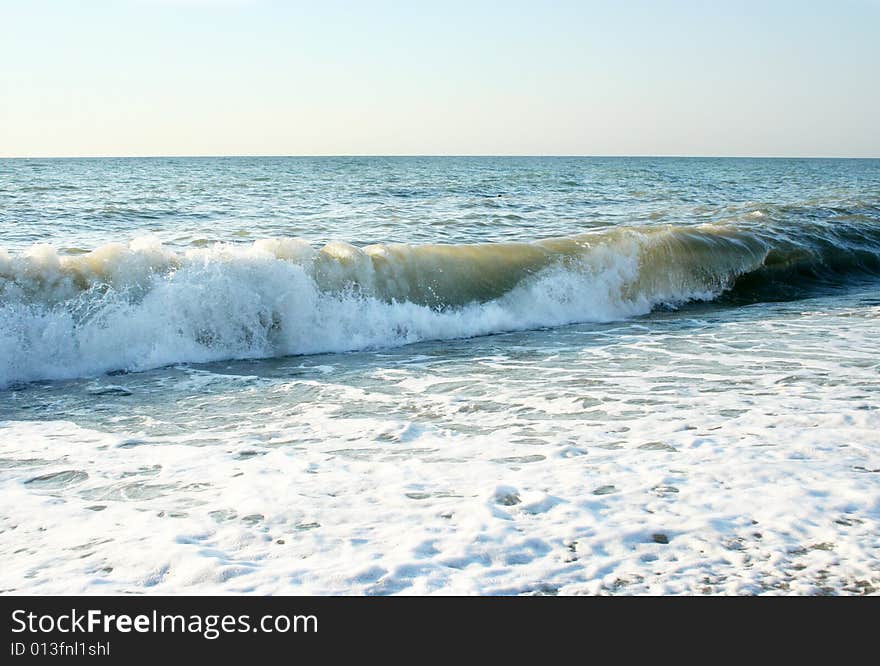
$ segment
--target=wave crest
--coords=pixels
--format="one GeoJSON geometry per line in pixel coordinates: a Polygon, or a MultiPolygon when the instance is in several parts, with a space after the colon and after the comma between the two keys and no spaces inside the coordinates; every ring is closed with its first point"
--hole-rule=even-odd
{"type": "Polygon", "coordinates": [[[828,283],[852,272],[880,274],[880,231],[874,227],[831,232],[801,229],[785,233],[706,225],[694,227],[619,228],[598,233],[533,242],[468,245],[376,245],[360,248],[338,241],[317,249],[300,238],[261,239],[249,246],[221,244],[176,253],[153,238],[138,238],[127,244],[108,244],[83,255],[61,256],[51,247],[42,244],[14,257],[0,250],[0,383],[90,375],[118,369],[139,370],[175,363],[380,348],[431,339],[446,339],[591,321],[608,321],[648,313],[655,307],[723,297],[737,302],[787,296],[785,289],[828,283]]]}

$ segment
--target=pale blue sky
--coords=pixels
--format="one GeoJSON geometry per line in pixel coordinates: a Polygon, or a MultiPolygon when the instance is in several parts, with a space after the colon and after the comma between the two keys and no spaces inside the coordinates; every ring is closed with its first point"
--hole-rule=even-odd
{"type": "Polygon", "coordinates": [[[0,156],[298,154],[476,154],[880,156],[880,0],[784,1],[484,2],[375,2],[244,0],[0,0],[0,156]]]}

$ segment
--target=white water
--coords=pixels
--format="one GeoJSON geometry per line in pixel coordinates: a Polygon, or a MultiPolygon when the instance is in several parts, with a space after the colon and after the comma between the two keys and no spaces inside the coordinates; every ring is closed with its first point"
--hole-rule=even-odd
{"type": "MultiPolygon", "coordinates": [[[[61,257],[50,246],[37,246],[17,257],[0,256],[0,291],[5,301],[0,307],[0,387],[19,381],[81,377],[117,370],[142,370],[178,363],[385,348],[426,340],[453,339],[581,322],[603,322],[644,314],[656,306],[710,298],[718,294],[723,279],[698,279],[672,266],[664,279],[640,283],[644,238],[636,237],[587,249],[574,263],[544,265],[507,279],[514,287],[489,301],[442,308],[387,298],[387,292],[412,279],[411,257],[399,263],[394,279],[384,277],[381,290],[371,258],[379,255],[387,265],[395,259],[385,247],[366,252],[342,243],[329,244],[319,253],[298,239],[263,240],[247,246],[223,244],[176,254],[150,238],[137,239],[128,245],[114,244],[84,255],[61,257]]],[[[463,259],[441,257],[431,263],[432,272],[459,270],[463,259]]],[[[453,276],[450,290],[468,278],[453,276]]],[[[497,261],[503,261],[508,250],[502,245],[497,261]]],[[[732,272],[731,267],[721,267],[721,275],[732,272]]]]}
{"type": "Polygon", "coordinates": [[[420,345],[386,352],[216,364],[7,391],[0,424],[0,493],[7,508],[0,514],[0,590],[37,593],[461,593],[862,593],[880,590],[880,432],[877,306],[868,295],[760,306],[694,318],[668,312],[632,323],[580,327],[420,345]]]}

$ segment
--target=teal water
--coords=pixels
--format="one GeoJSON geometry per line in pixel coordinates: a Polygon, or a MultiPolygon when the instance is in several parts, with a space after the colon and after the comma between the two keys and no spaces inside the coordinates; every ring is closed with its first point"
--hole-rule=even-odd
{"type": "Polygon", "coordinates": [[[50,242],[61,248],[93,249],[108,242],[154,232],[174,248],[215,241],[238,242],[276,236],[298,236],[320,244],[334,239],[357,243],[468,243],[535,239],[576,234],[592,228],[620,225],[694,224],[740,220],[758,210],[778,220],[877,219],[880,184],[880,160],[597,158],[400,158],[170,158],[130,159],[0,160],[0,228],[5,249],[14,252],[37,242],[50,242]]]}

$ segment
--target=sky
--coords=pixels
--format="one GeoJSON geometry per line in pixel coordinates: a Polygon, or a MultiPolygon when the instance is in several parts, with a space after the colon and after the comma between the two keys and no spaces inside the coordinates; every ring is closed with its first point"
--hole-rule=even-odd
{"type": "Polygon", "coordinates": [[[432,2],[243,0],[0,0],[0,156],[293,155],[722,155],[880,157],[880,0],[569,1],[565,0],[432,2]]]}

